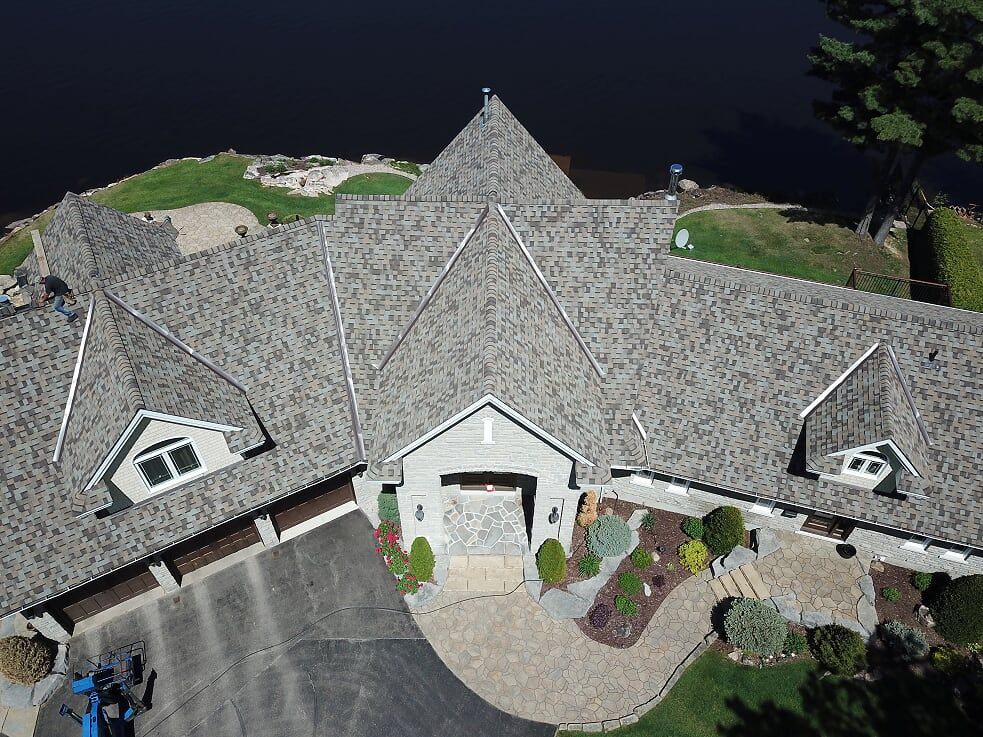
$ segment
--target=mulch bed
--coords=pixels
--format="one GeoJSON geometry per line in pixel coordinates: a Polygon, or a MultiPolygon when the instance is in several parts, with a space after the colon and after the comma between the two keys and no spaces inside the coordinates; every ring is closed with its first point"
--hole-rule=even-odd
{"type": "MultiPolygon", "coordinates": [[[[916,620],[915,613],[919,606],[926,602],[931,595],[932,589],[924,594],[916,589],[911,582],[914,571],[882,562],[883,570],[879,571],[872,566],[871,571],[876,598],[876,607],[880,623],[896,620],[915,628],[924,633],[929,644],[933,646],[942,644],[944,640],[934,631],[925,627],[916,620]],[[901,598],[895,602],[887,601],[880,592],[887,587],[895,587],[901,594],[901,598]]],[[[936,579],[941,578],[936,573],[936,579]]]]}
{"type": "MultiPolygon", "coordinates": [[[[636,643],[661,603],[678,584],[692,575],[680,566],[676,552],[677,547],[688,539],[679,528],[685,516],[661,510],[648,510],[656,514],[657,522],[652,530],[639,529],[639,545],[654,554],[658,545],[664,548],[659,561],[643,571],[636,569],[628,556],[622,562],[615,573],[600,591],[595,599],[594,607],[603,603],[611,608],[611,617],[604,628],[598,630],[592,626],[588,616],[574,621],[588,637],[603,644],[619,648],[627,648],[636,643]],[[615,597],[622,593],[618,583],[618,576],[625,571],[635,571],[651,588],[651,597],[646,597],[643,592],[631,598],[640,606],[637,615],[628,620],[614,608],[615,597]],[[631,634],[620,638],[616,633],[627,621],[631,624],[631,634]],[[671,563],[673,570],[667,570],[666,563],[671,563]]],[[[576,564],[587,552],[583,528],[575,527],[571,555],[567,562],[568,580],[565,585],[582,579],[576,564]]],[[[647,507],[623,501],[604,499],[599,505],[599,514],[610,508],[626,521],[633,512],[647,507]]]]}

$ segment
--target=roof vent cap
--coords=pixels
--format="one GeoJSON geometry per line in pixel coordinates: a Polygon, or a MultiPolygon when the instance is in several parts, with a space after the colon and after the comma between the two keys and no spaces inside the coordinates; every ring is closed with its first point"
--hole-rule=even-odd
{"type": "Polygon", "coordinates": [[[483,105],[481,120],[482,126],[486,122],[488,118],[489,104],[491,89],[490,87],[483,87],[481,91],[482,91],[484,100],[483,105]]]}
{"type": "Polygon", "coordinates": [[[932,349],[923,363],[924,368],[939,370],[941,367],[941,362],[937,360],[939,349],[932,349]]]}

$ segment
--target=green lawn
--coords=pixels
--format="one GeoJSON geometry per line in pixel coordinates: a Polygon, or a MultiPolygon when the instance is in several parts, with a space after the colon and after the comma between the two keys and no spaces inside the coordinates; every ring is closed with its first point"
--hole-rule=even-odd
{"type": "MultiPolygon", "coordinates": [[[[234,203],[245,207],[254,213],[261,223],[265,223],[267,212],[276,211],[282,220],[297,215],[305,217],[315,214],[333,214],[335,206],[335,195],[308,197],[288,194],[287,189],[266,187],[255,180],[247,180],[242,177],[251,159],[243,156],[222,154],[207,162],[183,161],[144,173],[92,196],[93,200],[125,212],[173,209],[204,202],[217,201],[234,203]]],[[[413,181],[396,174],[365,174],[347,179],[335,192],[351,194],[402,194],[413,181]]],[[[32,250],[32,238],[27,228],[0,243],[0,273],[11,273],[32,250]]],[[[38,220],[34,228],[45,228],[51,217],[50,212],[38,220]]]]}
{"type": "Polygon", "coordinates": [[[909,273],[905,242],[890,238],[889,247],[877,247],[868,239],[861,239],[852,231],[853,223],[833,217],[784,210],[762,209],[733,209],[697,212],[677,220],[676,230],[687,228],[695,248],[691,251],[672,248],[672,254],[844,286],[854,266],[866,271],[894,276],[907,277],[909,273]]]}
{"type": "MultiPolygon", "coordinates": [[[[638,723],[610,732],[618,737],[912,737],[930,734],[973,734],[980,714],[964,712],[957,703],[950,684],[908,673],[893,673],[874,683],[830,676],[823,678],[812,660],[759,669],[738,665],[712,649],[704,654],[688,668],[664,700],[643,716],[638,723]]],[[[582,737],[578,732],[559,732],[560,737],[582,737]]]]}

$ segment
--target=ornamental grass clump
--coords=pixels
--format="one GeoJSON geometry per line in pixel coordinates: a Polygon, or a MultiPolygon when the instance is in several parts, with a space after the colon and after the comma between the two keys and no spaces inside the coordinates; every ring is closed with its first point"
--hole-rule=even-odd
{"type": "Polygon", "coordinates": [[[654,562],[652,553],[639,546],[632,551],[632,552],[630,557],[633,565],[640,570],[650,567],[654,562]]]}
{"type": "Polygon", "coordinates": [[[427,538],[422,536],[415,538],[411,546],[409,557],[409,572],[413,574],[419,581],[428,581],[432,578],[435,565],[435,557],[431,547],[427,538]]]}
{"type": "Polygon", "coordinates": [[[42,679],[50,673],[54,662],[54,652],[44,641],[20,636],[13,636],[0,639],[0,671],[7,679],[13,683],[24,685],[33,685],[42,679]]]}
{"type": "Polygon", "coordinates": [[[719,556],[729,554],[734,547],[743,544],[745,535],[743,518],[740,511],[734,506],[717,507],[704,518],[704,532],[702,540],[714,554],[719,556]]]}
{"type": "Polygon", "coordinates": [[[782,650],[789,632],[787,622],[775,609],[756,599],[742,598],[736,600],[729,608],[724,619],[724,628],[727,641],[740,650],[762,655],[772,655],[782,650]]]}
{"type": "Polygon", "coordinates": [[[702,539],[704,535],[704,526],[702,520],[692,516],[684,518],[680,526],[681,531],[691,539],[702,539]]]}
{"type": "Polygon", "coordinates": [[[592,553],[587,553],[578,561],[578,570],[581,575],[586,578],[590,578],[598,575],[600,571],[601,559],[596,555],[592,553]]]}
{"type": "Polygon", "coordinates": [[[946,584],[939,595],[931,605],[932,613],[937,625],[937,631],[949,642],[962,646],[983,641],[983,574],[975,574],[954,579],[946,584]]]}
{"type": "Polygon", "coordinates": [[[638,604],[626,596],[622,595],[617,595],[615,599],[615,607],[617,611],[627,618],[631,618],[637,615],[638,611],[638,604]]]}
{"type": "Polygon", "coordinates": [[[643,585],[641,578],[635,573],[630,571],[626,571],[619,575],[618,581],[620,589],[628,596],[634,596],[642,591],[643,585]]]}
{"type": "Polygon", "coordinates": [[[901,659],[908,662],[924,658],[929,653],[929,646],[923,634],[918,630],[899,621],[890,621],[880,626],[881,638],[889,648],[898,654],[901,659]]]}
{"type": "Polygon", "coordinates": [[[690,540],[680,545],[677,550],[681,565],[693,575],[698,575],[703,571],[707,569],[709,560],[709,552],[707,547],[701,540],[690,540]]]}
{"type": "Polygon", "coordinates": [[[601,557],[619,556],[627,553],[631,540],[631,532],[626,522],[618,516],[605,514],[599,517],[587,530],[587,545],[591,552],[601,557]]]}
{"type": "Polygon", "coordinates": [[[867,646],[862,637],[854,631],[838,624],[830,624],[815,628],[810,635],[810,651],[817,661],[828,670],[837,675],[851,676],[866,668],[867,646]]]}
{"type": "Polygon", "coordinates": [[[566,577],[566,555],[561,543],[556,538],[548,538],[541,545],[536,557],[537,567],[540,577],[545,582],[551,584],[560,584],[566,577]]]}
{"type": "Polygon", "coordinates": [[[583,528],[587,528],[597,520],[598,516],[597,506],[598,502],[597,493],[591,489],[585,493],[582,499],[578,513],[576,517],[576,523],[583,528]]]}

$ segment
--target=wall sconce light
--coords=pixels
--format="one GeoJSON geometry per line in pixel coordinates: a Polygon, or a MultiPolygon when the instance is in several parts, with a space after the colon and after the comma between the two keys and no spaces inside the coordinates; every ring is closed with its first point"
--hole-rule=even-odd
{"type": "Polygon", "coordinates": [[[556,524],[559,519],[558,507],[554,506],[551,511],[550,516],[549,514],[548,520],[550,524],[556,524]]]}
{"type": "Polygon", "coordinates": [[[418,504],[416,508],[415,514],[415,518],[419,521],[423,521],[425,515],[422,504],[418,504]]]}

